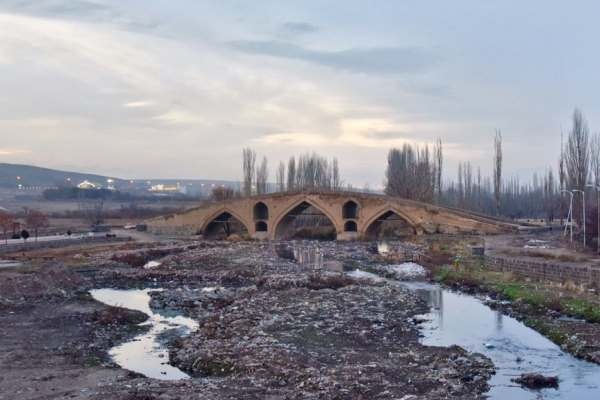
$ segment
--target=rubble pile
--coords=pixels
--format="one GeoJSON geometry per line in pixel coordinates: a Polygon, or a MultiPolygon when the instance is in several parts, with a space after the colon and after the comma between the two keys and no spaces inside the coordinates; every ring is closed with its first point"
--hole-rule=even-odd
{"type": "MultiPolygon", "coordinates": [[[[425,347],[418,343],[418,332],[413,317],[426,311],[426,305],[406,289],[380,281],[350,278],[346,274],[318,272],[282,256],[281,245],[258,245],[239,242],[197,248],[161,259],[162,265],[150,273],[194,271],[185,284],[152,294],[152,307],[179,311],[199,321],[200,329],[189,336],[178,340],[170,350],[170,362],[205,384],[209,398],[313,398],[400,398],[411,395],[430,398],[475,397],[487,389],[487,380],[493,372],[493,365],[484,356],[470,354],[457,347],[443,348],[425,347]]],[[[325,257],[341,259],[344,264],[358,260],[376,262],[378,256],[369,252],[367,246],[319,243],[325,257]]]]}

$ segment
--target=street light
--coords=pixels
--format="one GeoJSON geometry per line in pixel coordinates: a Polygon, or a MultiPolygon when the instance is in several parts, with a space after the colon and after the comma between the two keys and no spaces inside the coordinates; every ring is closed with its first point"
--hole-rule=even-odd
{"type": "Polygon", "coordinates": [[[596,189],[597,201],[597,236],[596,235],[597,243],[597,253],[600,254],[600,186],[592,184],[588,184],[585,186],[590,187],[591,187],[596,189]]]}
{"type": "MultiPolygon", "coordinates": [[[[568,224],[570,228],[570,240],[572,243],[573,237],[572,216],[572,211],[573,197],[574,195],[572,191],[566,190],[561,190],[561,194],[563,192],[570,194],[570,202],[568,214],[567,218],[568,224]]],[[[564,230],[563,236],[567,235],[566,234],[567,226],[565,226],[565,232],[564,230]]]]}
{"type": "Polygon", "coordinates": [[[582,193],[583,204],[582,205],[582,209],[583,219],[582,217],[583,223],[583,240],[584,250],[586,246],[586,218],[585,199],[585,191],[576,189],[573,189],[573,192],[578,192],[582,193]]]}

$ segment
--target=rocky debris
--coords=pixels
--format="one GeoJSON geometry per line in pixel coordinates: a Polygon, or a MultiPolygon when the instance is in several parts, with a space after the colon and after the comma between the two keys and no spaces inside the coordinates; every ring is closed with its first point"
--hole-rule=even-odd
{"type": "MultiPolygon", "coordinates": [[[[152,293],[151,307],[177,310],[199,321],[199,330],[188,337],[177,340],[170,351],[171,363],[199,379],[209,398],[325,398],[357,398],[364,397],[401,398],[408,395],[431,398],[456,398],[484,392],[494,367],[485,357],[468,353],[458,347],[444,348],[424,347],[419,344],[416,324],[411,318],[426,311],[426,306],[420,299],[401,287],[385,284],[382,279],[374,280],[339,273],[317,272],[280,256],[276,245],[260,245],[241,242],[198,247],[183,254],[164,257],[158,269],[145,274],[164,273],[176,279],[184,270],[188,277],[186,284],[152,293]]],[[[343,256],[340,262],[346,264],[358,260],[376,260],[378,256],[370,254],[362,243],[343,256]]],[[[328,243],[318,243],[325,257],[333,258],[348,245],[341,244],[342,250],[328,243]]]]}
{"type": "Polygon", "coordinates": [[[559,379],[555,376],[544,376],[540,374],[528,373],[524,373],[520,377],[512,379],[512,381],[522,386],[530,389],[553,388],[558,388],[559,384],[559,379]]]}
{"type": "MultiPolygon", "coordinates": [[[[162,382],[112,369],[107,370],[122,373],[122,378],[95,386],[85,394],[85,398],[144,399],[347,399],[364,398],[401,399],[418,398],[439,399],[482,398],[494,369],[490,361],[482,355],[471,354],[458,347],[430,347],[419,344],[418,315],[427,311],[427,306],[418,296],[373,274],[355,277],[340,272],[386,263],[379,254],[369,252],[366,243],[300,242],[302,246],[319,246],[325,264],[335,262],[334,273],[326,268],[318,271],[282,256],[277,245],[285,245],[293,250],[296,242],[273,243],[196,241],[165,245],[123,246],[117,253],[132,254],[133,266],[109,252],[87,255],[80,261],[86,265],[77,268],[78,281],[60,278],[52,291],[64,291],[66,297],[76,303],[97,304],[88,298],[80,297],[74,289],[97,287],[127,288],[160,287],[162,291],[151,292],[151,306],[155,311],[181,313],[198,321],[199,330],[183,338],[168,337],[163,340],[169,346],[170,362],[193,376],[190,381],[162,382]],[[150,269],[141,268],[141,261],[148,262],[150,255],[159,257],[160,264],[150,269]]],[[[98,368],[109,365],[108,350],[137,332],[131,324],[137,320],[135,315],[103,307],[97,313],[91,312],[85,319],[75,314],[69,324],[82,328],[88,337],[74,336],[60,346],[67,355],[82,354],[98,368]]],[[[43,359],[47,354],[42,351],[35,355],[43,359]]],[[[52,342],[63,340],[57,335],[53,335],[52,342]]],[[[18,278],[24,282],[31,279],[24,275],[18,278]]],[[[36,295],[46,290],[32,291],[36,295]]]]}
{"type": "Polygon", "coordinates": [[[385,270],[392,278],[402,280],[408,280],[423,279],[428,275],[428,271],[420,265],[412,262],[406,262],[408,263],[397,264],[385,266],[385,270]]]}
{"type": "Polygon", "coordinates": [[[288,260],[295,260],[294,247],[287,243],[278,243],[275,247],[276,253],[278,257],[288,260]]]}

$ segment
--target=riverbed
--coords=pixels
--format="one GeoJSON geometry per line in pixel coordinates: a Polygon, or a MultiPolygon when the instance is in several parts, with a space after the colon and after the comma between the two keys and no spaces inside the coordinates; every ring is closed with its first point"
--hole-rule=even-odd
{"type": "Polygon", "coordinates": [[[156,291],[161,289],[130,290],[98,289],[90,292],[93,298],[107,305],[140,311],[149,316],[149,319],[140,325],[149,327],[148,331],[135,337],[131,340],[112,348],[109,353],[113,360],[122,368],[139,373],[147,377],[162,380],[172,380],[189,379],[189,376],[177,368],[169,364],[169,355],[167,347],[160,339],[167,331],[171,331],[178,336],[184,336],[198,329],[198,323],[192,319],[181,316],[166,316],[153,312],[149,305],[150,301],[149,291],[156,291]]]}
{"type": "Polygon", "coordinates": [[[427,320],[421,326],[422,337],[421,342],[426,345],[437,346],[459,345],[471,352],[478,352],[490,357],[498,371],[490,381],[491,389],[488,393],[491,399],[571,399],[586,400],[598,399],[600,395],[600,366],[574,358],[542,335],[513,318],[491,309],[478,298],[444,289],[437,285],[423,282],[404,282],[403,284],[426,300],[430,308],[430,312],[422,316],[427,320]],[[534,391],[523,389],[510,380],[524,373],[532,372],[559,377],[560,381],[559,388],[534,391]]]}

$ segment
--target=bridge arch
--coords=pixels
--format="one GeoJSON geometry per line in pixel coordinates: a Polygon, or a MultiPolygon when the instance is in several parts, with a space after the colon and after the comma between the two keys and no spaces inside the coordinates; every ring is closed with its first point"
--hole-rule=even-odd
{"type": "Polygon", "coordinates": [[[218,224],[225,228],[223,233],[227,236],[232,232],[228,232],[227,226],[227,222],[234,224],[239,224],[248,233],[253,232],[247,222],[235,211],[228,207],[221,207],[207,217],[202,225],[200,230],[205,237],[212,236],[216,233],[214,229],[218,229],[218,224]]]}
{"type": "Polygon", "coordinates": [[[344,232],[357,232],[357,224],[356,222],[352,220],[349,220],[344,223],[344,232]]]}
{"type": "Polygon", "coordinates": [[[378,234],[381,233],[380,230],[386,222],[398,221],[401,226],[399,226],[412,234],[417,234],[419,231],[418,226],[411,218],[401,211],[393,207],[388,207],[375,213],[364,225],[362,233],[365,238],[370,239],[376,239],[378,234]]]}
{"type": "Polygon", "coordinates": [[[283,229],[287,227],[283,224],[289,224],[290,220],[286,221],[292,212],[300,208],[306,208],[310,206],[317,210],[326,217],[333,227],[335,231],[335,235],[340,232],[340,228],[336,222],[336,218],[323,206],[321,206],[318,202],[303,196],[284,209],[273,221],[271,224],[271,238],[276,239],[281,238],[284,233],[283,229]]]}
{"type": "Polygon", "coordinates": [[[267,222],[263,221],[259,221],[255,223],[255,231],[258,232],[267,232],[268,230],[268,226],[267,222]]]}

